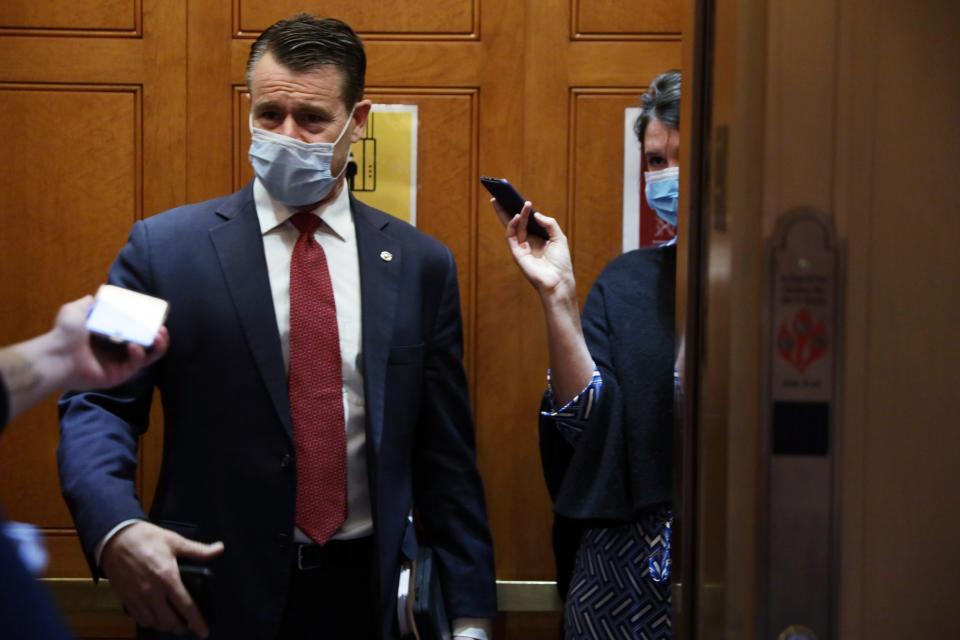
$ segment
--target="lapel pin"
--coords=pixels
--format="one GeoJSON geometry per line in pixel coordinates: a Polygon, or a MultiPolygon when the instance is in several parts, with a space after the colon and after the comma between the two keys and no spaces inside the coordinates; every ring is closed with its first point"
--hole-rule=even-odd
{"type": "Polygon", "coordinates": [[[392,261],[393,257],[392,253],[388,251],[383,251],[380,253],[380,257],[382,260],[387,262],[392,261]]]}

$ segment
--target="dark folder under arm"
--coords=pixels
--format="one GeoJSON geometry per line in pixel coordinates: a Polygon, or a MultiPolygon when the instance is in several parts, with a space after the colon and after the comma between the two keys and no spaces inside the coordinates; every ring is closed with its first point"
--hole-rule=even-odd
{"type": "Polygon", "coordinates": [[[400,628],[406,638],[415,638],[419,640],[451,640],[451,628],[447,618],[437,567],[435,563],[432,550],[428,547],[419,547],[416,560],[412,562],[407,573],[405,567],[401,574],[401,583],[399,591],[398,613],[401,617],[400,628]],[[402,582],[408,578],[408,588],[404,589],[402,582]]]}

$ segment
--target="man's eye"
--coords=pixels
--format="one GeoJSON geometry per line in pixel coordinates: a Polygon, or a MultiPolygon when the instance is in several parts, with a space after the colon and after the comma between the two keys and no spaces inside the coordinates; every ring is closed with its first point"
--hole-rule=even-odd
{"type": "Polygon", "coordinates": [[[324,127],[328,124],[328,120],[324,115],[316,113],[305,113],[298,116],[298,122],[303,126],[308,126],[315,130],[324,127]]]}
{"type": "Polygon", "coordinates": [[[664,162],[664,158],[655,156],[653,157],[648,157],[647,162],[648,166],[653,167],[662,165],[664,162]]]}
{"type": "Polygon", "coordinates": [[[265,111],[258,114],[257,118],[262,121],[276,121],[280,115],[277,112],[269,111],[265,111]]]}

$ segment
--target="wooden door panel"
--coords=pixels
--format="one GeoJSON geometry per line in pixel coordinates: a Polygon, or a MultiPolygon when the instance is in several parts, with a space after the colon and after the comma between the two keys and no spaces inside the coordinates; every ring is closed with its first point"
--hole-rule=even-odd
{"type": "Polygon", "coordinates": [[[568,82],[571,87],[625,87],[645,84],[664,71],[680,67],[681,42],[674,40],[623,40],[619,41],[607,40],[586,41],[578,40],[571,44],[568,69],[568,82]],[[623,64],[609,64],[609,60],[620,60],[623,64]]]}
{"type": "Polygon", "coordinates": [[[0,7],[0,32],[17,30],[93,32],[102,31],[134,31],[140,23],[141,0],[32,0],[28,2],[4,2],[0,7]]]}
{"type": "MultiPolygon", "coordinates": [[[[0,191],[0,249],[7,258],[0,272],[0,289],[7,311],[0,319],[0,343],[5,344],[47,331],[60,304],[95,291],[124,242],[135,219],[184,203],[185,0],[16,0],[0,5],[0,131],[6,151],[0,159],[3,187],[0,191]]],[[[58,434],[56,399],[50,399],[10,424],[0,441],[0,504],[8,517],[36,523],[44,533],[51,559],[47,575],[66,615],[79,635],[129,637],[133,627],[112,600],[104,607],[105,585],[95,590],[59,489],[55,457],[58,434]]],[[[160,450],[161,428],[155,425],[142,440],[138,490],[149,503],[160,450]]]]}
{"type": "MultiPolygon", "coordinates": [[[[4,212],[4,232],[0,237],[0,253],[18,258],[6,262],[0,273],[0,289],[5,292],[5,307],[16,312],[0,315],[0,334],[7,340],[23,339],[47,331],[60,301],[72,300],[97,288],[132,222],[140,213],[141,160],[139,130],[141,101],[138,87],[104,87],[21,85],[0,85],[0,135],[9,151],[0,157],[0,171],[6,182],[0,193],[0,211],[4,212]],[[69,121],[70,127],[54,126],[69,121]]],[[[49,401],[21,418],[0,444],[0,499],[13,517],[57,530],[73,526],[60,494],[54,453],[57,440],[55,401],[49,401]]]]}
{"type": "MultiPolygon", "coordinates": [[[[475,200],[477,95],[475,90],[437,90],[421,93],[398,93],[370,87],[368,98],[377,103],[416,104],[418,109],[417,227],[440,240],[449,247],[457,263],[465,344],[470,345],[472,340],[474,287],[473,251],[475,244],[475,200]]],[[[467,356],[467,372],[471,373],[469,358],[473,351],[467,356]]]]}
{"type": "Polygon", "coordinates": [[[577,88],[571,92],[571,128],[570,155],[572,183],[570,200],[572,204],[571,218],[568,231],[571,237],[578,291],[582,303],[590,287],[606,264],[622,251],[623,153],[624,108],[637,105],[641,89],[606,90],[577,88]]]}
{"type": "Polygon", "coordinates": [[[389,3],[377,2],[359,3],[353,0],[328,0],[319,6],[305,6],[301,0],[235,0],[237,32],[258,34],[282,17],[288,17],[306,9],[321,17],[332,16],[345,21],[368,38],[386,35],[397,36],[419,35],[425,38],[432,38],[455,35],[470,35],[474,30],[478,0],[435,0],[428,2],[417,0],[395,0],[389,3]]]}
{"type": "MultiPolygon", "coordinates": [[[[476,47],[465,46],[462,42],[445,40],[437,41],[403,40],[398,38],[390,40],[372,40],[363,32],[367,57],[366,87],[445,87],[474,88],[487,85],[484,79],[490,76],[493,65],[476,47]],[[468,56],[464,55],[467,51],[472,53],[468,56]]],[[[255,39],[251,37],[236,37],[231,40],[229,49],[231,78],[244,79],[250,47],[255,39]]],[[[516,71],[515,59],[510,69],[516,71]]],[[[512,84],[512,90],[519,90],[519,86],[512,84]]]]}
{"type": "Polygon", "coordinates": [[[635,39],[657,35],[679,36],[681,29],[681,4],[673,0],[646,0],[642,2],[624,2],[620,0],[573,0],[572,14],[576,17],[573,25],[574,33],[579,37],[602,37],[614,39],[635,39]]]}

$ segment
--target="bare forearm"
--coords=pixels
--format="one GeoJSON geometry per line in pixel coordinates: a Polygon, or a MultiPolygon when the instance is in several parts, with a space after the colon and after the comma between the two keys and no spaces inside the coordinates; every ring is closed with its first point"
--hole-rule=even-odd
{"type": "Polygon", "coordinates": [[[14,418],[50,394],[62,387],[72,371],[70,359],[66,354],[64,342],[55,330],[32,339],[0,350],[0,374],[3,378],[9,394],[10,419],[14,418]]]}
{"type": "Polygon", "coordinates": [[[541,295],[546,323],[551,372],[551,380],[556,406],[562,406],[571,400],[589,384],[592,378],[594,365],[585,341],[580,321],[579,306],[574,292],[576,287],[571,282],[564,292],[555,291],[541,295]]]}

